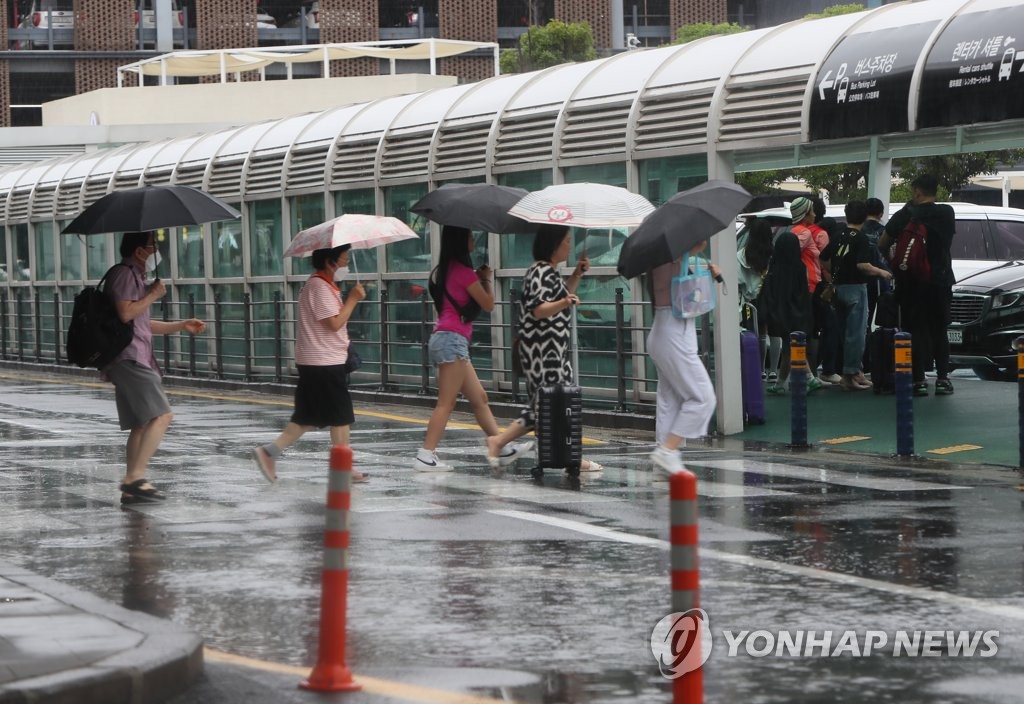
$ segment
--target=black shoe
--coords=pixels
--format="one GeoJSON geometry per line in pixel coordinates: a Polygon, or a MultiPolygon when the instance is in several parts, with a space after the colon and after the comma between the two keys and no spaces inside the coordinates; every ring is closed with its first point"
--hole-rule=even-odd
{"type": "Polygon", "coordinates": [[[122,493],[121,502],[123,504],[140,503],[145,502],[150,503],[159,502],[165,500],[166,496],[150,484],[147,479],[143,478],[130,483],[122,483],[119,488],[122,493]]]}
{"type": "Polygon", "coordinates": [[[929,396],[929,391],[928,386],[926,382],[919,383],[915,383],[912,390],[913,396],[929,396]]]}
{"type": "Polygon", "coordinates": [[[954,391],[952,384],[948,379],[938,379],[935,384],[935,395],[952,395],[954,391]]]}

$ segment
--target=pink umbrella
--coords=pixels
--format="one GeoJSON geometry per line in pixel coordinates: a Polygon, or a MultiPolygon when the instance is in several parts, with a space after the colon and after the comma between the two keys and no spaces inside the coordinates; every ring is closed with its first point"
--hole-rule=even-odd
{"type": "Polygon", "coordinates": [[[404,222],[394,217],[359,214],[346,214],[301,231],[294,236],[291,243],[284,253],[285,257],[306,256],[318,249],[331,249],[348,243],[354,249],[368,249],[408,239],[418,238],[417,234],[404,222]]]}

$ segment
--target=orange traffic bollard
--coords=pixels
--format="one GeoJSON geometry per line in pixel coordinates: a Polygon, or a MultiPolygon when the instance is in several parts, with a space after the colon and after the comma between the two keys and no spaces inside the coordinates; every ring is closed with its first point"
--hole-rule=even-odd
{"type": "MultiPolygon", "coordinates": [[[[670,521],[672,610],[678,614],[684,614],[700,607],[698,545],[697,481],[694,473],[684,470],[670,475],[670,521]]],[[[703,669],[700,665],[673,679],[673,704],[703,704],[703,669]]],[[[687,651],[699,655],[702,651],[701,629],[699,622],[694,632],[694,639],[687,651]]]]}
{"type": "Polygon", "coordinates": [[[347,591],[348,581],[349,512],[351,500],[352,452],[350,447],[339,445],[332,447],[328,487],[326,527],[325,531],[318,661],[307,680],[299,684],[301,688],[317,691],[357,691],[363,688],[355,682],[345,660],[347,591]]]}

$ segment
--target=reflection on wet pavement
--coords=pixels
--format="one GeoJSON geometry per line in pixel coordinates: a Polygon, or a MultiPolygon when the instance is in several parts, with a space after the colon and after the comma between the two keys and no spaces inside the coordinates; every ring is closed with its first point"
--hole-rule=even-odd
{"type": "MultiPolygon", "coordinates": [[[[967,471],[943,464],[911,467],[848,455],[779,455],[706,444],[687,451],[687,464],[699,477],[703,607],[710,617],[715,646],[704,675],[708,702],[1018,702],[1024,602],[1019,481],[1012,471],[967,471]],[[730,655],[725,633],[798,631],[832,632],[999,630],[995,657],[827,657],[730,655]]],[[[527,702],[665,702],[670,689],[650,653],[651,628],[669,612],[667,483],[651,472],[645,438],[593,431],[602,443],[587,448],[607,469],[574,481],[555,471],[533,482],[527,461],[495,474],[485,465],[479,431],[452,428],[445,436],[440,455],[457,467],[451,474],[414,474],[408,463],[422,439],[424,409],[379,408],[407,421],[360,415],[353,436],[356,465],[373,476],[353,494],[347,661],[354,671],[369,675],[400,670],[409,680],[527,702]]],[[[124,436],[116,427],[112,395],[104,388],[0,379],[0,515],[1,557],[124,606],[187,624],[215,649],[284,664],[309,667],[315,660],[327,454],[327,433],[311,433],[281,458],[278,485],[266,485],[248,458],[251,447],[274,436],[291,410],[288,398],[215,399],[173,394],[175,421],[152,466],[151,477],[170,497],[165,505],[122,508],[116,503],[124,436]]]]}

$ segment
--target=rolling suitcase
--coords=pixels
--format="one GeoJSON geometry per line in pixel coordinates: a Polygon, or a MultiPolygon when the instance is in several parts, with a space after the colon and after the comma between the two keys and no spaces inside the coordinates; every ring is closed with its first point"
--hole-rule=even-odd
{"type": "Polygon", "coordinates": [[[894,336],[898,329],[887,327],[878,327],[870,333],[870,356],[872,389],[875,394],[891,394],[895,392],[894,336]]]}
{"type": "Polygon", "coordinates": [[[741,379],[744,424],[760,425],[765,423],[765,392],[762,377],[762,362],[756,309],[751,303],[745,303],[741,315],[745,329],[740,332],[741,379]]]}
{"type": "Polygon", "coordinates": [[[538,413],[536,429],[538,465],[533,471],[534,476],[541,476],[544,468],[565,468],[572,476],[578,476],[582,459],[582,393],[579,386],[556,385],[541,387],[538,391],[538,413]]]}

